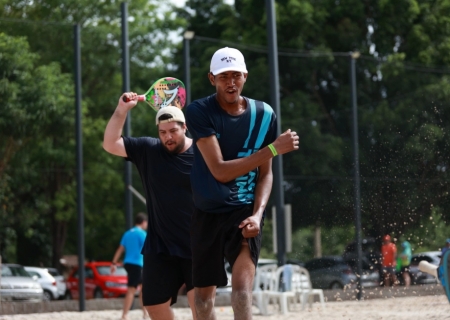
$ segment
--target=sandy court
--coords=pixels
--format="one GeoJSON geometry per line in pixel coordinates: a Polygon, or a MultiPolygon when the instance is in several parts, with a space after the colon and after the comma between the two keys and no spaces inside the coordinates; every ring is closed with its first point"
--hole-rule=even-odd
{"type": "MultiPolygon", "coordinates": [[[[437,296],[409,297],[381,299],[373,299],[362,301],[351,301],[327,302],[324,310],[316,302],[311,309],[300,310],[300,305],[295,306],[287,315],[281,315],[271,306],[273,312],[272,315],[264,316],[260,315],[258,309],[254,307],[253,319],[258,320],[297,320],[301,319],[316,320],[337,319],[356,320],[365,319],[363,320],[388,319],[396,320],[431,319],[450,319],[450,304],[444,295],[437,296]]],[[[0,320],[54,320],[58,319],[77,320],[99,320],[120,319],[121,313],[119,310],[109,310],[107,311],[62,312],[0,316],[0,320]]],[[[226,306],[224,307],[216,307],[217,320],[233,320],[233,313],[231,307],[226,306]]],[[[190,309],[184,308],[174,308],[175,318],[178,320],[185,320],[192,319],[190,309]]],[[[139,310],[134,310],[130,312],[129,320],[142,320],[142,312],[139,310]]]]}

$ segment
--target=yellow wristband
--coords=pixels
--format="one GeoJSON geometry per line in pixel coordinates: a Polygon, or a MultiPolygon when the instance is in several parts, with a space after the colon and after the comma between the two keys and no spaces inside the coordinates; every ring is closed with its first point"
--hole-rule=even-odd
{"type": "Polygon", "coordinates": [[[274,157],[278,155],[278,154],[275,148],[272,144],[269,144],[268,146],[272,153],[274,157]]]}

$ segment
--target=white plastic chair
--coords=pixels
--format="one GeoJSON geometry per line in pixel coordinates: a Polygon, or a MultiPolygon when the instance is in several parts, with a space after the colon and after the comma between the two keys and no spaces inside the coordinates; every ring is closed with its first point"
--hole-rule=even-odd
{"type": "Polygon", "coordinates": [[[271,302],[279,305],[280,313],[285,314],[289,312],[289,301],[293,301],[295,304],[296,293],[293,289],[292,281],[293,277],[293,265],[286,265],[279,267],[275,264],[268,264],[270,265],[265,265],[258,268],[256,273],[253,294],[256,306],[260,309],[262,315],[269,315],[268,308],[271,302]]]}
{"type": "Polygon", "coordinates": [[[269,300],[269,295],[273,296],[278,292],[272,292],[275,284],[274,283],[275,279],[274,279],[277,268],[277,264],[269,264],[258,267],[256,270],[256,273],[254,281],[253,292],[253,299],[255,302],[255,304],[259,309],[262,315],[269,315],[267,307],[269,300]]]}
{"type": "Polygon", "coordinates": [[[302,305],[302,311],[305,307],[308,301],[311,308],[313,299],[316,294],[318,296],[322,307],[325,308],[324,294],[322,289],[316,289],[312,288],[309,272],[304,268],[297,265],[292,265],[292,272],[293,274],[292,279],[292,289],[295,293],[295,294],[299,301],[302,305]]]}
{"type": "Polygon", "coordinates": [[[271,292],[276,292],[276,294],[268,293],[268,299],[272,298],[278,301],[280,306],[280,312],[285,315],[289,310],[288,305],[288,301],[291,300],[295,301],[296,294],[293,288],[292,284],[293,277],[294,265],[287,264],[277,268],[274,279],[274,284],[271,292]],[[280,280],[282,281],[280,284],[280,280]]]}

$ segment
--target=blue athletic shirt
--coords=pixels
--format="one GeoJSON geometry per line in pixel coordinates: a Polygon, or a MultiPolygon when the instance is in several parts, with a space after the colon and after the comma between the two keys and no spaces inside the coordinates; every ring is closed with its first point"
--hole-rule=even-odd
{"type": "Polygon", "coordinates": [[[166,151],[159,139],[151,137],[141,137],[137,138],[123,137],[128,159],[134,163],[140,175],[145,193],[147,204],[148,221],[147,236],[142,252],[144,254],[155,254],[162,253],[187,259],[191,259],[190,238],[189,234],[191,215],[194,209],[190,179],[190,173],[193,161],[193,150],[192,146],[182,154],[171,154],[166,151]]]}
{"type": "Polygon", "coordinates": [[[141,253],[142,248],[144,244],[146,236],[146,232],[142,229],[136,226],[131,229],[125,232],[122,237],[120,244],[125,248],[125,253],[124,264],[130,264],[137,265],[143,267],[143,257],[141,253]]]}
{"type": "Polygon", "coordinates": [[[244,97],[247,103],[247,108],[242,114],[235,116],[229,114],[221,108],[214,95],[194,101],[186,109],[186,121],[189,132],[192,134],[194,142],[194,162],[191,173],[191,181],[195,207],[205,212],[218,213],[228,212],[234,208],[254,203],[254,195],[257,178],[258,170],[256,169],[234,180],[224,184],[217,181],[210,172],[196,144],[199,139],[213,135],[217,137],[224,160],[231,160],[248,156],[256,152],[274,141],[276,137],[276,116],[269,104],[244,97]]]}

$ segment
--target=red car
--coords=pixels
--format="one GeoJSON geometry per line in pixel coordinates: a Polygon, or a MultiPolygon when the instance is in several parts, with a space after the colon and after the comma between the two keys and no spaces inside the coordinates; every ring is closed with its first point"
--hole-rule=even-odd
{"type": "MultiPolygon", "coordinates": [[[[90,262],[85,264],[85,299],[102,298],[116,298],[125,296],[127,289],[127,273],[123,266],[118,265],[114,274],[111,274],[110,270],[111,262],[90,262]]],[[[67,278],[66,283],[67,284],[66,299],[78,299],[79,295],[78,276],[78,268],[74,268],[67,278]]]]}

